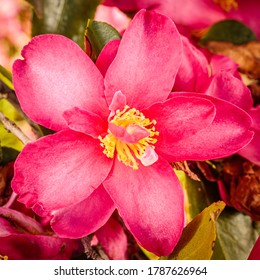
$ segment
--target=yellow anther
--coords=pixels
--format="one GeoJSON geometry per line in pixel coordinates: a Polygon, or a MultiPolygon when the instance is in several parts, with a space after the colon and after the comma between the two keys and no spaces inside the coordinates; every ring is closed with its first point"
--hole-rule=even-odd
{"type": "Polygon", "coordinates": [[[104,149],[103,152],[108,158],[113,158],[116,151],[118,160],[125,164],[127,166],[129,166],[136,170],[138,169],[138,164],[137,159],[141,159],[141,158],[145,152],[146,148],[150,146],[150,147],[154,148],[154,144],[158,141],[154,137],[159,135],[159,132],[155,130],[156,120],[149,121],[151,120],[147,118],[138,110],[130,107],[126,105],[122,111],[116,109],[116,114],[110,122],[111,123],[117,126],[120,126],[126,129],[129,125],[136,125],[140,127],[145,129],[149,134],[148,136],[143,138],[135,143],[129,143],[121,141],[108,130],[108,134],[103,138],[100,136],[97,138],[101,141],[101,145],[104,149]]]}
{"type": "Polygon", "coordinates": [[[219,5],[225,12],[229,12],[233,9],[238,9],[238,4],[236,0],[213,0],[213,2],[219,5]]]}
{"type": "Polygon", "coordinates": [[[5,256],[0,255],[0,260],[8,260],[8,256],[4,255],[5,256]]]}

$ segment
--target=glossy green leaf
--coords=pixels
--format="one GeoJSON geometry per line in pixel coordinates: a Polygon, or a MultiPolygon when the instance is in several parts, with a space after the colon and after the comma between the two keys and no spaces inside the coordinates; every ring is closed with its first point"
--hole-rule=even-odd
{"type": "Polygon", "coordinates": [[[254,223],[250,217],[233,209],[227,207],[223,212],[219,218],[217,222],[217,240],[214,252],[212,259],[237,260],[246,260],[259,234],[258,233],[257,229],[254,228],[254,223]]]}
{"type": "Polygon", "coordinates": [[[205,36],[201,38],[201,42],[204,46],[207,42],[212,41],[217,41],[228,42],[239,45],[247,43],[251,41],[257,41],[257,37],[253,31],[248,27],[241,22],[236,20],[230,19],[226,20],[220,21],[210,27],[205,36]]]}
{"type": "Polygon", "coordinates": [[[11,72],[7,70],[7,69],[0,65],[0,80],[7,86],[12,90],[14,90],[13,84],[12,81],[12,76],[11,72]]]}
{"type": "Polygon", "coordinates": [[[188,222],[189,222],[205,208],[214,202],[220,200],[220,197],[218,192],[218,188],[216,184],[208,181],[206,182],[193,180],[189,177],[182,171],[174,170],[179,179],[183,188],[185,196],[185,208],[186,218],[188,222]]]}
{"type": "Polygon", "coordinates": [[[61,34],[75,41],[79,45],[83,48],[84,46],[84,34],[88,18],[93,18],[95,13],[96,7],[100,4],[101,0],[45,0],[43,3],[43,13],[40,17],[35,13],[33,14],[32,29],[32,35],[35,36],[35,35],[51,33],[56,34],[61,34]]]}
{"type": "Polygon", "coordinates": [[[212,256],[216,238],[216,220],[225,207],[225,202],[219,201],[215,202],[206,208],[191,221],[184,229],[180,240],[172,253],[167,257],[163,257],[160,259],[177,260],[209,260],[212,256]]]}
{"type": "Polygon", "coordinates": [[[104,22],[101,22],[89,19],[87,25],[87,27],[85,33],[85,37],[86,41],[85,43],[88,55],[95,61],[103,48],[108,42],[117,39],[121,39],[121,36],[119,32],[112,26],[104,22]]]}

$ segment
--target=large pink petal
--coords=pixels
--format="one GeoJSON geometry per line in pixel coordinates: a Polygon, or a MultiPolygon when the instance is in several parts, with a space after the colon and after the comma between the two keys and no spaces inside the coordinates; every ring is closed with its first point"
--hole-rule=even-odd
{"type": "Polygon", "coordinates": [[[248,110],[252,107],[253,103],[253,101],[250,90],[244,85],[242,81],[235,77],[231,73],[227,72],[220,72],[214,76],[209,87],[205,92],[208,95],[216,97],[230,102],[247,111],[248,110]]]}
{"type": "Polygon", "coordinates": [[[56,233],[58,235],[62,237],[75,238],[81,238],[88,235],[92,233],[104,225],[112,214],[115,209],[114,203],[113,202],[106,191],[103,186],[100,186],[88,197],[82,201],[74,205],[53,212],[54,217],[51,222],[51,227],[56,233]]]}
{"type": "Polygon", "coordinates": [[[117,160],[115,160],[115,165],[107,180],[103,184],[106,189],[114,201],[118,210],[126,225],[139,243],[146,249],[158,255],[168,255],[173,249],[179,240],[184,224],[184,216],[183,191],[177,178],[169,164],[164,160],[159,158],[157,162],[150,166],[145,168],[141,163],[138,170],[134,170],[126,166],[117,160]]]}
{"type": "Polygon", "coordinates": [[[100,228],[95,234],[99,241],[109,258],[109,259],[118,260],[122,260],[126,259],[127,247],[128,246],[127,241],[127,237],[119,221],[112,216],[103,227],[100,228]]]}
{"type": "Polygon", "coordinates": [[[35,121],[53,130],[59,130],[66,127],[66,123],[62,116],[64,111],[77,107],[99,114],[105,117],[109,114],[103,94],[103,77],[89,57],[71,40],[61,35],[42,35],[33,38],[31,42],[23,49],[22,54],[25,60],[18,60],[14,63],[13,70],[13,81],[17,96],[24,111],[29,116],[35,121]]]}
{"type": "Polygon", "coordinates": [[[13,190],[20,196],[18,200],[32,208],[38,214],[43,216],[54,210],[68,206],[77,203],[90,195],[102,182],[107,176],[110,170],[113,160],[107,158],[103,153],[99,141],[83,134],[69,130],[65,130],[58,133],[44,137],[33,143],[27,144],[18,157],[15,164],[15,172],[12,184],[13,190]]]}
{"type": "Polygon", "coordinates": [[[199,51],[196,47],[191,44],[188,39],[182,36],[183,48],[183,54],[181,64],[178,72],[176,78],[174,85],[174,91],[184,91],[199,92],[203,92],[207,87],[210,81],[209,75],[208,62],[206,58],[203,53],[199,51]]]}
{"type": "Polygon", "coordinates": [[[232,74],[237,78],[241,79],[241,77],[238,71],[238,64],[236,64],[233,60],[226,56],[218,54],[215,54],[211,56],[210,61],[210,65],[211,75],[214,76],[220,72],[225,71],[223,72],[228,72],[232,74]]]}
{"type": "Polygon", "coordinates": [[[65,119],[69,128],[76,131],[89,135],[95,138],[98,138],[98,136],[106,134],[108,127],[108,123],[105,121],[98,115],[94,113],[93,113],[76,107],[72,109],[64,112],[63,116],[65,119]]]}
{"type": "Polygon", "coordinates": [[[259,236],[256,242],[249,255],[248,260],[260,260],[260,236],[259,236]]]}
{"type": "MultiPolygon", "coordinates": [[[[172,145],[172,151],[176,150],[174,154],[170,154],[166,148],[163,152],[163,155],[170,161],[195,160],[203,160],[214,159],[228,156],[237,152],[244,147],[251,141],[254,134],[250,129],[251,125],[251,117],[244,111],[232,104],[223,100],[215,98],[210,96],[192,93],[174,93],[170,96],[179,96],[202,97],[212,102],[216,108],[216,116],[211,124],[190,137],[172,145]]],[[[162,149],[160,147],[160,154],[162,153],[162,149]]]]}
{"type": "Polygon", "coordinates": [[[159,155],[161,153],[169,155],[175,159],[175,155],[177,155],[176,147],[185,139],[190,137],[211,124],[215,116],[216,111],[213,103],[206,99],[203,99],[203,95],[193,96],[188,95],[179,97],[172,95],[173,97],[162,103],[155,104],[143,111],[144,115],[151,120],[156,120],[155,128],[159,133],[158,140],[155,145],[156,151],[159,155]]]}
{"type": "Polygon", "coordinates": [[[168,18],[155,12],[149,12],[142,10],[135,16],[130,25],[125,32],[119,46],[117,54],[107,71],[105,79],[105,94],[109,105],[116,91],[121,90],[127,99],[127,103],[130,107],[134,107],[138,109],[142,109],[156,102],[165,100],[168,96],[172,88],[176,74],[178,70],[180,63],[182,51],[181,40],[178,32],[173,22],[168,18]]]}
{"type": "Polygon", "coordinates": [[[96,61],[96,65],[104,77],[105,77],[107,70],[114,59],[117,53],[120,42],[120,40],[113,40],[109,42],[108,42],[102,50],[98,57],[96,61]]]}

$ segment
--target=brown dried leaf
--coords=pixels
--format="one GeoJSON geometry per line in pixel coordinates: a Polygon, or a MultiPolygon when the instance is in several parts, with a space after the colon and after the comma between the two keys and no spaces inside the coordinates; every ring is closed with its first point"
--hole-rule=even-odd
{"type": "Polygon", "coordinates": [[[222,179],[228,191],[230,197],[230,201],[233,206],[239,211],[243,212],[250,216],[254,221],[260,221],[260,167],[242,158],[237,156],[233,156],[225,161],[222,172],[222,179]]]}
{"type": "Polygon", "coordinates": [[[166,260],[164,259],[173,260],[209,260],[212,256],[215,244],[216,238],[216,221],[218,217],[225,207],[225,203],[223,201],[219,201],[213,203],[194,218],[184,229],[181,237],[177,245],[171,254],[167,257],[162,257],[159,259],[166,260]]]}
{"type": "Polygon", "coordinates": [[[211,52],[218,54],[222,54],[227,56],[236,62],[239,66],[239,71],[254,79],[260,79],[260,41],[253,41],[246,44],[240,45],[235,45],[231,43],[225,42],[209,41],[206,46],[211,52]]]}
{"type": "Polygon", "coordinates": [[[179,162],[175,162],[171,163],[171,164],[174,169],[183,171],[184,173],[192,179],[198,181],[200,181],[199,177],[191,170],[187,162],[188,161],[183,161],[179,162]]]}

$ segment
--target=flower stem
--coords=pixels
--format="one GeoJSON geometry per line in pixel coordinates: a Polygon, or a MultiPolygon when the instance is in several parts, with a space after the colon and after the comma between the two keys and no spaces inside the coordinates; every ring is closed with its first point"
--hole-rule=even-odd
{"type": "Polygon", "coordinates": [[[27,143],[31,142],[31,139],[26,136],[22,131],[14,122],[9,119],[1,112],[0,113],[0,121],[4,126],[6,130],[14,134],[22,143],[26,145],[27,143]]]}
{"type": "Polygon", "coordinates": [[[90,239],[87,235],[87,237],[81,238],[81,241],[84,247],[84,253],[86,254],[87,258],[87,259],[94,260],[103,260],[103,259],[92,247],[90,243],[90,239]]]}
{"type": "Polygon", "coordinates": [[[13,191],[8,201],[3,205],[1,206],[4,208],[10,208],[13,203],[17,197],[18,195],[14,192],[13,191]]]}
{"type": "Polygon", "coordinates": [[[41,130],[38,125],[31,120],[22,110],[19,102],[14,91],[9,88],[1,81],[0,82],[0,100],[2,99],[6,99],[16,110],[25,120],[31,127],[37,139],[43,136],[43,134],[41,130]]]}

